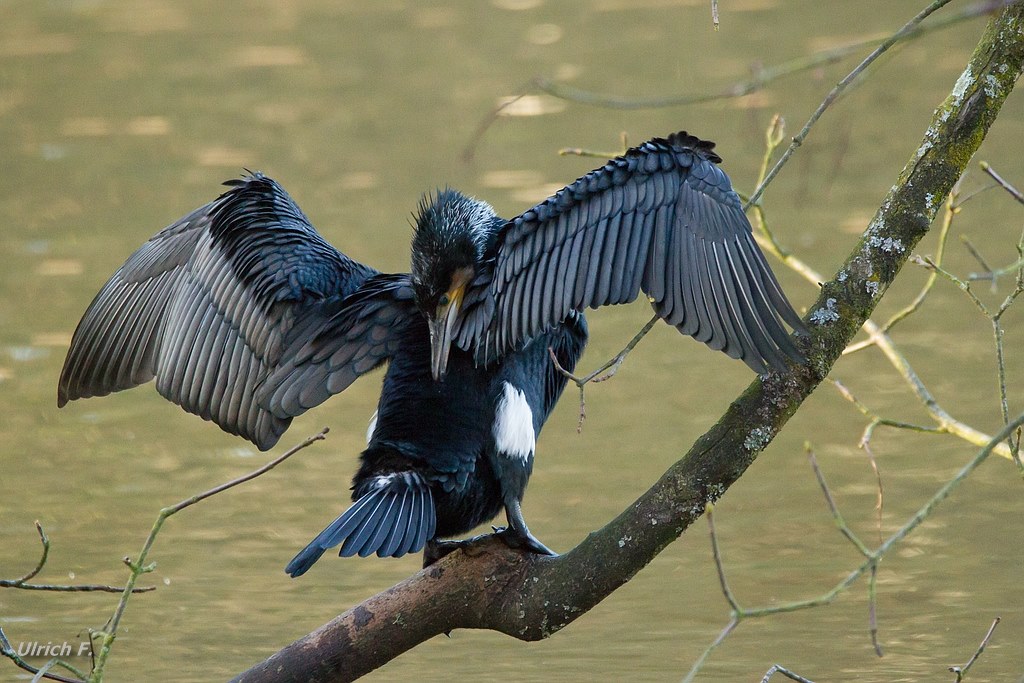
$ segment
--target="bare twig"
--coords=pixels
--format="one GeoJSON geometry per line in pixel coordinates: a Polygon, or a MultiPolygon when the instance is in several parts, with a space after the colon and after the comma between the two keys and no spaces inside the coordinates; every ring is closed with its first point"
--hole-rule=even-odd
{"type": "Polygon", "coordinates": [[[620,146],[619,150],[615,152],[611,152],[581,148],[562,148],[557,151],[560,156],[571,156],[590,157],[606,159],[620,155],[624,155],[629,150],[628,139],[628,134],[624,131],[620,133],[620,146]]]}
{"type": "Polygon", "coordinates": [[[762,679],[761,683],[767,683],[775,673],[779,673],[799,683],[814,683],[809,679],[805,678],[777,664],[770,668],[762,679]]]}
{"type": "Polygon", "coordinates": [[[960,238],[961,242],[970,254],[975,258],[986,273],[992,273],[993,269],[982,255],[978,249],[974,246],[966,235],[961,235],[960,238]]]}
{"type": "Polygon", "coordinates": [[[880,657],[884,656],[878,637],[877,608],[877,579],[878,563],[871,564],[868,583],[869,619],[869,631],[870,637],[876,656],[880,657]]]}
{"type": "MultiPolygon", "coordinates": [[[[543,76],[535,78],[531,85],[540,90],[558,98],[582,104],[607,108],[629,110],[658,108],[706,103],[711,101],[741,97],[761,90],[770,83],[781,78],[820,68],[837,62],[868,47],[877,45],[891,36],[883,34],[850,44],[828,49],[782,62],[773,66],[756,69],[754,75],[749,79],[733,83],[717,91],[697,94],[682,94],[649,98],[628,97],[594,92],[572,87],[543,76]]],[[[923,26],[916,25],[899,36],[898,40],[909,40],[918,38],[930,32],[990,13],[1002,7],[1013,0],[998,0],[975,3],[957,13],[933,21],[923,26]]]]}
{"type": "Polygon", "coordinates": [[[1024,204],[1024,194],[1006,180],[992,168],[988,162],[983,161],[979,164],[983,171],[995,180],[997,184],[1007,191],[1010,195],[1020,203],[1024,204]]]}
{"type": "Polygon", "coordinates": [[[712,643],[707,647],[690,668],[682,683],[691,683],[710,655],[732,632],[747,615],[735,598],[728,584],[721,555],[714,523],[713,509],[714,505],[708,502],[705,506],[705,516],[708,522],[712,552],[722,592],[730,607],[730,620],[712,643]]]}
{"type": "Polygon", "coordinates": [[[316,442],[324,439],[329,430],[326,426],[318,433],[308,438],[259,468],[247,474],[188,498],[161,510],[136,560],[125,557],[124,562],[131,570],[119,602],[106,627],[95,634],[101,641],[100,649],[96,656],[90,682],[95,683],[102,680],[104,668],[109,656],[130,596],[139,577],[154,570],[156,563],[146,564],[148,555],[162,526],[167,519],[180,511],[212,496],[261,476],[305,448],[316,442]]]}
{"type": "Polygon", "coordinates": [[[818,464],[812,448],[809,443],[805,443],[805,450],[813,471],[825,498],[826,503],[833,517],[836,526],[839,530],[858,550],[865,558],[872,558],[872,553],[849,528],[837,507],[818,464]]]}
{"type": "MultiPolygon", "coordinates": [[[[765,132],[765,150],[756,181],[754,186],[760,186],[766,175],[773,155],[784,139],[785,129],[785,120],[778,114],[774,114],[765,132]]],[[[770,229],[762,206],[758,204],[751,207],[758,230],[758,236],[767,242],[771,253],[783,260],[790,254],[777,240],[774,234],[770,229]]],[[[748,197],[740,195],[743,201],[747,203],[748,197]]]]}
{"type": "Polygon", "coordinates": [[[477,146],[490,127],[499,117],[504,110],[519,100],[525,97],[532,83],[532,81],[525,84],[518,89],[519,94],[503,101],[498,105],[490,110],[484,118],[479,123],[470,137],[460,156],[464,163],[469,163],[473,160],[477,146]]]}
{"type": "Polygon", "coordinates": [[[815,475],[838,529],[858,550],[869,562],[870,571],[868,583],[869,611],[869,632],[872,643],[877,656],[882,657],[883,653],[878,640],[877,611],[877,593],[876,589],[878,558],[867,548],[853,532],[843,518],[837,507],[815,457],[813,450],[808,442],[804,447],[815,475]]]}
{"type": "Polygon", "coordinates": [[[70,665],[60,660],[51,660],[42,669],[38,669],[25,662],[17,653],[0,627],[0,654],[8,658],[20,668],[35,675],[33,679],[38,681],[40,677],[65,683],[83,683],[87,676],[70,665]],[[72,679],[48,671],[54,665],[61,665],[79,677],[72,679]]]}
{"type": "Polygon", "coordinates": [[[582,377],[573,374],[561,366],[553,350],[549,347],[549,355],[557,370],[579,388],[579,417],[577,431],[581,432],[586,415],[584,389],[585,385],[591,382],[599,383],[612,378],[617,372],[621,365],[629,354],[643,338],[648,334],[660,317],[655,314],[626,345],[619,353],[592,372],[582,377]]]}
{"type": "MultiPolygon", "coordinates": [[[[927,267],[952,283],[968,296],[970,300],[991,323],[996,353],[1000,407],[1004,423],[1008,420],[1009,412],[1005,366],[1005,359],[1001,318],[1004,313],[1024,291],[1024,282],[1019,275],[1015,289],[1007,296],[995,313],[972,291],[970,283],[945,270],[927,258],[913,257],[916,262],[927,267]]],[[[1020,471],[1024,473],[1024,465],[1019,456],[1019,447],[1015,438],[1011,435],[1008,442],[1008,449],[1011,457],[1020,471]]],[[[1024,250],[1024,244],[1018,243],[1018,250],[1024,250]]]]}
{"type": "Polygon", "coordinates": [[[799,146],[803,144],[811,129],[824,113],[849,86],[859,76],[880,56],[898,42],[914,32],[921,22],[934,12],[950,2],[952,0],[936,0],[920,12],[895,33],[875,48],[861,63],[834,86],[805,124],[801,130],[792,140],[790,145],[752,194],[744,208],[757,204],[764,191],[799,146]]]}
{"type": "MultiPolygon", "coordinates": [[[[569,86],[544,76],[537,76],[518,90],[518,96],[491,109],[478,124],[461,154],[463,161],[472,161],[477,146],[490,127],[499,117],[502,110],[534,88],[558,98],[582,104],[617,109],[644,109],[697,104],[723,99],[738,98],[761,90],[773,81],[835,63],[870,46],[876,45],[886,36],[876,36],[868,39],[792,59],[767,68],[755,68],[752,78],[731,84],[715,92],[650,98],[635,98],[597,93],[569,86]]],[[[996,11],[1014,0],[986,0],[972,4],[955,14],[937,19],[925,25],[917,25],[900,35],[899,40],[912,40],[931,32],[996,11]]]]}
{"type": "MultiPolygon", "coordinates": [[[[14,588],[26,590],[33,590],[57,592],[102,592],[119,593],[123,592],[123,587],[98,584],[43,584],[29,583],[42,569],[47,561],[50,547],[50,541],[39,521],[34,523],[42,545],[42,553],[35,567],[23,576],[17,579],[0,579],[0,588],[14,588]]],[[[154,591],[155,586],[135,588],[134,592],[138,593],[154,591]]]]}
{"type": "Polygon", "coordinates": [[[750,609],[741,607],[728,587],[714,526],[712,509],[706,507],[705,514],[708,520],[712,543],[712,551],[722,590],[730,607],[730,621],[715,640],[700,656],[684,679],[684,683],[691,681],[710,654],[744,619],[797,611],[830,604],[864,574],[868,572],[869,624],[871,640],[877,654],[882,654],[877,635],[876,604],[876,575],[879,562],[894,546],[905,538],[925,520],[1008,436],[1024,423],[1024,414],[1021,414],[990,440],[952,479],[947,482],[903,525],[873,551],[867,549],[846,524],[842,517],[813,455],[813,451],[808,449],[809,459],[837,527],[866,559],[828,591],[817,597],[769,607],[750,609]]]}
{"type": "Polygon", "coordinates": [[[962,667],[958,666],[951,666],[947,669],[955,675],[954,683],[961,683],[964,679],[968,671],[974,664],[983,652],[987,645],[1001,619],[1000,617],[996,617],[978,647],[968,661],[962,667]]]}
{"type": "Polygon", "coordinates": [[[884,499],[884,493],[883,484],[879,468],[870,442],[876,429],[881,426],[924,433],[945,434],[951,433],[941,427],[925,426],[912,423],[884,418],[877,415],[859,400],[844,384],[837,380],[829,378],[830,383],[837,389],[842,397],[849,401],[864,415],[869,418],[858,445],[868,456],[876,481],[876,525],[879,544],[882,539],[882,519],[884,499]]]}
{"type": "Polygon", "coordinates": [[[24,583],[32,579],[41,571],[47,560],[50,547],[50,542],[40,522],[37,519],[34,523],[42,545],[42,553],[35,567],[26,574],[19,578],[9,582],[5,580],[0,580],[0,586],[4,586],[9,585],[13,587],[24,583]]]}

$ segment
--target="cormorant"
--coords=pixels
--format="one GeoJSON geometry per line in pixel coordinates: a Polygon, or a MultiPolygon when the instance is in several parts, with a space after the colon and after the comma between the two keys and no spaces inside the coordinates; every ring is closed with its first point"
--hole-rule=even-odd
{"type": "Polygon", "coordinates": [[[150,238],[105,284],[76,328],[59,383],[57,403],[123,390],[156,378],[156,389],[167,399],[266,450],[276,443],[293,418],[349,386],[359,376],[388,362],[378,406],[353,486],[353,504],[292,560],[285,571],[300,576],[328,549],[341,543],[340,555],[400,556],[421,550],[429,541],[461,535],[505,510],[509,525],[503,537],[512,545],[540,553],[552,553],[531,534],[519,509],[534,460],[535,440],[567,381],[552,361],[548,350],[571,372],[588,338],[583,309],[633,301],[642,290],[659,316],[681,331],[761,372],[802,358],[779,319],[795,329],[804,329],[752,238],[751,227],[710,143],[682,132],[651,140],[602,165],[514,219],[499,218],[488,204],[447,189],[424,198],[416,215],[410,274],[384,274],[351,259],[327,244],[280,185],[258,172],[225,183],[231,189],[150,238]]]}

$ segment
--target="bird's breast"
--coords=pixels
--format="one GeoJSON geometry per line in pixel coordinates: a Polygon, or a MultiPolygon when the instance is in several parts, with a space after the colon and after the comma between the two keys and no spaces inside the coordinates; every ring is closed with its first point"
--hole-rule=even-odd
{"type": "Polygon", "coordinates": [[[429,337],[424,323],[422,330],[417,325],[393,356],[385,375],[371,442],[385,442],[399,449],[410,458],[430,462],[441,470],[470,468],[486,447],[491,435],[495,411],[495,404],[490,389],[490,370],[475,367],[469,354],[453,347],[446,375],[438,382],[431,377],[429,337]]]}

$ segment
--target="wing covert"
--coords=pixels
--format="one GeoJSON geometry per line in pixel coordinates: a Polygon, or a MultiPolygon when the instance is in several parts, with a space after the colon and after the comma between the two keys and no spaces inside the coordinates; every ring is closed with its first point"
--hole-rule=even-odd
{"type": "Polygon", "coordinates": [[[289,419],[341,392],[360,376],[378,367],[390,357],[401,340],[406,323],[418,318],[411,282],[407,274],[378,274],[368,279],[358,291],[340,302],[334,302],[299,325],[291,336],[294,340],[286,346],[278,366],[259,388],[257,398],[277,419],[289,419]]]}
{"type": "Polygon", "coordinates": [[[138,249],[106,283],[87,310],[75,331],[58,386],[58,406],[74,399],[106,395],[156,378],[158,392],[187,410],[257,444],[262,450],[272,446],[291,422],[262,409],[255,400],[255,387],[277,366],[287,335],[297,320],[322,310],[323,302],[350,293],[375,271],[346,257],[323,240],[284,189],[270,178],[257,173],[225,183],[231,188],[214,201],[161,231],[138,249]]]}
{"type": "Polygon", "coordinates": [[[756,372],[785,367],[785,358],[802,359],[781,321],[798,330],[806,329],[786,298],[753,238],[750,224],[711,144],[683,132],[649,141],[580,178],[545,201],[506,223],[500,232],[490,266],[479,273],[466,292],[456,342],[464,349],[474,349],[480,363],[490,362],[564,320],[569,312],[633,301],[643,290],[657,314],[681,331],[734,358],[742,359],[756,372]]]}

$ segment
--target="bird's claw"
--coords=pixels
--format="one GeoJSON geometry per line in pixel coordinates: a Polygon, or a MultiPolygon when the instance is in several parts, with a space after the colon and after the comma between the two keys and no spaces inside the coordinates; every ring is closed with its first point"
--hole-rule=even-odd
{"type": "Polygon", "coordinates": [[[477,543],[493,536],[497,537],[509,547],[516,550],[521,550],[541,555],[554,556],[558,555],[533,536],[528,530],[524,532],[511,527],[502,527],[492,526],[493,534],[481,534],[462,540],[432,540],[427,542],[423,552],[423,567],[425,568],[457,550],[462,550],[471,557],[479,553],[473,548],[477,543]]]}
{"type": "Polygon", "coordinates": [[[557,556],[557,553],[548,548],[535,537],[527,530],[523,531],[510,527],[510,528],[495,529],[495,534],[507,545],[513,549],[529,551],[540,555],[557,556]]]}
{"type": "Polygon", "coordinates": [[[434,540],[428,541],[424,548],[423,561],[423,567],[426,568],[439,560],[457,550],[462,550],[470,556],[474,556],[478,553],[471,548],[474,544],[491,536],[491,534],[481,534],[462,540],[434,540]]]}

